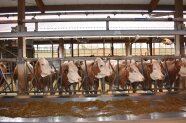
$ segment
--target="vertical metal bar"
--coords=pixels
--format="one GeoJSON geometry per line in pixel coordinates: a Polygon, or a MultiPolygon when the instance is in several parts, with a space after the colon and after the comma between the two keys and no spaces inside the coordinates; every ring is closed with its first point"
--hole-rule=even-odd
{"type": "Polygon", "coordinates": [[[117,65],[116,78],[117,82],[116,80],[117,84],[116,82],[117,86],[117,90],[119,90],[119,60],[117,58],[117,65]]]}
{"type": "Polygon", "coordinates": [[[113,39],[112,37],[111,48],[111,56],[114,56],[114,46],[113,39]]]}
{"type": "Polygon", "coordinates": [[[52,58],[54,58],[54,52],[53,41],[51,41],[52,47],[52,58]]]}
{"type": "Polygon", "coordinates": [[[64,59],[60,59],[60,76],[61,80],[60,78],[60,83],[57,83],[61,85],[60,86],[58,84],[59,87],[58,86],[58,90],[60,87],[60,89],[62,89],[57,91],[62,91],[61,94],[64,94],[62,93],[63,91],[62,83],[63,85],[62,72],[63,69],[62,64],[62,60],[64,59]]]}
{"type": "Polygon", "coordinates": [[[35,30],[33,31],[38,32],[38,22],[35,22],[35,30]]]}
{"type": "Polygon", "coordinates": [[[74,50],[73,43],[73,39],[71,39],[71,57],[74,57],[74,50]]]}
{"type": "MultiPolygon", "coordinates": [[[[106,23],[106,30],[109,30],[109,20],[107,20],[106,23]]],[[[111,18],[109,17],[111,16],[107,16],[107,19],[111,18]]]]}
{"type": "Polygon", "coordinates": [[[101,81],[102,90],[102,94],[105,94],[105,78],[102,78],[101,81]]]}
{"type": "Polygon", "coordinates": [[[168,78],[168,80],[169,84],[168,82],[169,86],[168,90],[171,91],[172,89],[171,81],[170,80],[170,76],[168,71],[167,62],[166,64],[166,59],[164,59],[165,61],[165,67],[168,78]]]}

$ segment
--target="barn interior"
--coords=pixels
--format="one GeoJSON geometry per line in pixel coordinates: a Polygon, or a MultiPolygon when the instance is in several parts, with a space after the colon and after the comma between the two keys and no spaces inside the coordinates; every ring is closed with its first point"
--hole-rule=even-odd
{"type": "MultiPolygon", "coordinates": [[[[120,60],[134,60],[139,61],[156,59],[157,60],[166,61],[166,59],[178,59],[185,58],[186,46],[186,18],[186,0],[111,0],[63,0],[2,0],[0,4],[0,62],[6,64],[8,70],[6,73],[0,72],[3,76],[0,80],[5,83],[0,88],[1,97],[21,97],[21,99],[9,98],[2,98],[2,102],[12,101],[23,102],[35,101],[40,96],[39,100],[51,98],[50,91],[45,95],[41,92],[36,94],[31,85],[27,83],[28,79],[27,71],[24,67],[27,62],[33,62],[44,57],[49,61],[50,65],[54,67],[55,71],[59,70],[61,63],[65,61],[76,60],[95,60],[98,56],[106,60],[117,60],[118,64],[120,60]],[[16,88],[13,78],[14,68],[18,64],[18,83],[16,88]],[[24,95],[26,99],[22,99],[24,95]]],[[[165,98],[169,94],[172,96],[177,96],[185,100],[185,94],[186,84],[177,91],[172,91],[176,89],[171,87],[171,91],[165,89],[164,92],[160,92],[156,84],[153,84],[153,92],[139,90],[134,95],[132,87],[128,87],[123,90],[108,91],[104,81],[106,80],[101,80],[98,94],[82,94],[82,90],[76,90],[78,94],[68,94],[51,96],[53,101],[60,102],[57,98],[61,97],[64,102],[73,100],[77,101],[81,100],[90,101],[90,97],[94,100],[103,100],[104,95],[109,95],[111,100],[125,99],[131,94],[136,100],[147,98],[145,94],[150,96],[147,100],[156,100],[165,98]],[[83,95],[85,98],[80,97],[83,95]]],[[[109,117],[87,118],[81,118],[73,117],[70,121],[65,116],[58,118],[59,122],[86,122],[90,120],[94,122],[101,121],[113,121],[124,120],[121,122],[130,122],[130,120],[147,119],[151,119],[147,122],[160,122],[161,117],[167,118],[167,122],[175,121],[169,117],[179,118],[179,123],[184,122],[186,115],[185,109],[180,113],[177,112],[164,114],[147,114],[143,116],[125,115],[125,119],[121,115],[118,119],[113,116],[109,117]]],[[[36,122],[45,121],[57,121],[57,118],[52,119],[51,118],[36,118],[36,122]]],[[[15,118],[0,117],[0,120],[10,122],[12,120],[20,121],[15,118]]],[[[34,121],[34,119],[22,118],[20,122],[30,121],[34,121]]],[[[58,80],[61,75],[57,75],[58,80]]],[[[110,99],[105,98],[106,101],[110,99]]]]}

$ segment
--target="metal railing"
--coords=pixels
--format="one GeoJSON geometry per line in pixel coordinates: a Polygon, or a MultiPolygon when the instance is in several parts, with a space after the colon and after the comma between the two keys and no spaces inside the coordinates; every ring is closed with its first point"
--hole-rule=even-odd
{"type": "MultiPolygon", "coordinates": [[[[99,85],[97,89],[90,89],[86,90],[82,89],[82,82],[79,82],[76,87],[74,85],[74,90],[70,90],[70,85],[68,89],[65,89],[65,87],[63,87],[62,74],[61,64],[65,61],[79,61],[77,60],[83,61],[86,63],[87,60],[93,60],[96,58],[94,57],[86,57],[68,58],[60,59],[62,58],[52,59],[47,59],[49,62],[51,67],[53,67],[55,72],[55,78],[53,82],[51,76],[48,78],[50,82],[53,85],[49,85],[47,90],[38,90],[38,86],[37,79],[35,75],[26,64],[27,69],[26,73],[25,81],[28,82],[28,91],[29,95],[50,95],[55,93],[57,95],[62,95],[85,94],[128,94],[136,92],[137,93],[157,93],[160,89],[164,92],[170,91],[185,90],[186,86],[181,88],[178,86],[170,86],[169,75],[165,82],[161,83],[162,84],[161,88],[158,84],[158,81],[153,81],[150,86],[151,86],[151,89],[144,90],[144,89],[139,86],[139,88],[133,88],[132,84],[129,82],[126,83],[124,88],[121,89],[118,80],[119,82],[119,70],[119,64],[120,60],[126,61],[125,63],[130,60],[134,60],[143,64],[143,60],[151,60],[153,59],[166,61],[167,60],[172,59],[172,60],[182,58],[179,56],[175,57],[175,56],[133,56],[129,57],[103,57],[104,62],[109,62],[109,60],[117,60],[117,65],[115,71],[115,78],[116,82],[113,89],[109,87],[109,83],[104,80],[106,79],[100,79],[98,82],[99,85]],[[28,72],[33,75],[32,76],[32,80],[28,81],[28,72]],[[32,83],[34,82],[36,82],[35,86],[35,90],[32,83]],[[59,90],[58,86],[60,86],[62,90],[59,90]]],[[[0,81],[3,83],[0,88],[0,91],[1,95],[13,95],[11,94],[16,95],[18,94],[18,87],[17,89],[18,80],[15,81],[13,78],[13,71],[16,64],[16,59],[1,59],[0,61],[6,63],[7,66],[9,66],[9,69],[7,73],[3,73],[1,69],[0,73],[1,77],[0,81]]],[[[25,62],[30,61],[35,61],[38,59],[29,58],[31,59],[25,59],[25,62]]],[[[167,72],[167,68],[163,68],[166,70],[167,72]]],[[[33,66],[35,65],[34,63],[33,66]]],[[[84,79],[83,77],[82,80],[84,79]]]]}

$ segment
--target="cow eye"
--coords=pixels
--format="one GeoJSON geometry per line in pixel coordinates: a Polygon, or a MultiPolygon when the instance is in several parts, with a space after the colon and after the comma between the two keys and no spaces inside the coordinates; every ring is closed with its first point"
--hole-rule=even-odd
{"type": "Polygon", "coordinates": [[[100,65],[100,67],[103,67],[103,65],[100,65]]]}

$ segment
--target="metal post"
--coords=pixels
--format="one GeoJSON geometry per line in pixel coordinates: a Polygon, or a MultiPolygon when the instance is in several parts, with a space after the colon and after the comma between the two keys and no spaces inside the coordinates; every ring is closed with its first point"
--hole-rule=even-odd
{"type": "Polygon", "coordinates": [[[114,56],[114,48],[113,39],[112,37],[111,48],[111,56],[114,56]]]}
{"type": "Polygon", "coordinates": [[[103,42],[103,56],[105,56],[105,42],[103,42]]]}
{"type": "Polygon", "coordinates": [[[71,39],[71,57],[74,57],[74,52],[73,43],[73,39],[71,39]]]}
{"type": "MultiPolygon", "coordinates": [[[[182,35],[175,35],[176,48],[175,51],[176,49],[175,54],[177,56],[182,55],[182,57],[185,53],[184,48],[184,42],[183,40],[184,36],[182,35]]],[[[183,0],[175,0],[175,13],[174,18],[183,18],[183,0]]],[[[177,21],[173,23],[175,24],[175,30],[182,30],[183,28],[183,21],[177,21]]]]}
{"type": "MultiPolygon", "coordinates": [[[[21,95],[28,95],[28,84],[25,78],[26,74],[26,70],[25,63],[23,59],[25,56],[26,58],[26,41],[24,37],[18,37],[18,59],[17,63],[19,73],[18,71],[18,94],[21,95]]],[[[25,18],[25,0],[19,0],[18,3],[18,29],[19,27],[18,31],[20,32],[24,32],[25,30],[24,31],[25,23],[24,25],[23,21],[25,18]]]]}
{"type": "Polygon", "coordinates": [[[77,48],[77,54],[79,58],[79,43],[76,45],[78,45],[77,48]]]}
{"type": "Polygon", "coordinates": [[[59,58],[64,58],[64,53],[65,55],[64,50],[64,43],[63,39],[59,39],[59,56],[58,54],[59,58]]]}
{"type": "MultiPolygon", "coordinates": [[[[109,30],[109,20],[107,20],[106,23],[106,30],[109,30]]],[[[109,19],[111,17],[109,16],[106,18],[109,19]]]]}
{"type": "Polygon", "coordinates": [[[54,58],[54,50],[53,45],[53,41],[51,41],[52,47],[52,58],[54,58]]]}
{"type": "Polygon", "coordinates": [[[35,22],[35,30],[33,31],[37,32],[38,30],[38,22],[35,22]]]}
{"type": "Polygon", "coordinates": [[[150,55],[151,57],[153,55],[152,48],[152,38],[150,38],[149,43],[150,55]]]}

